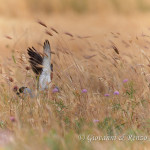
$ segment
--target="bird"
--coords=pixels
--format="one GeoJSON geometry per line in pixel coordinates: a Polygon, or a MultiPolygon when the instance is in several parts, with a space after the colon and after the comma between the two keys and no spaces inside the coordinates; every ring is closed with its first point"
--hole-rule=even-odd
{"type": "Polygon", "coordinates": [[[53,75],[53,64],[51,62],[51,49],[50,44],[48,40],[45,40],[43,48],[43,54],[39,53],[34,47],[30,48],[27,49],[27,50],[29,57],[29,62],[34,73],[35,73],[36,77],[38,80],[38,87],[40,91],[44,91],[44,90],[48,89],[49,86],[52,81],[53,75]]]}
{"type": "Polygon", "coordinates": [[[31,90],[31,89],[28,88],[23,86],[18,89],[18,88],[16,85],[13,89],[14,93],[15,92],[20,98],[23,93],[26,97],[28,95],[31,97],[29,98],[34,98],[35,96],[31,90]]]}

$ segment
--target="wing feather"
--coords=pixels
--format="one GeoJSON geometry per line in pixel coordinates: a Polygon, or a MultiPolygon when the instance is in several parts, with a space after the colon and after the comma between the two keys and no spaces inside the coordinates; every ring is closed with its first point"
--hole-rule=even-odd
{"type": "Polygon", "coordinates": [[[51,83],[51,53],[50,53],[51,51],[50,44],[48,40],[45,40],[43,48],[44,55],[43,60],[42,66],[43,64],[43,69],[41,74],[39,78],[39,89],[42,90],[47,89],[49,84],[51,83]]]}
{"type": "Polygon", "coordinates": [[[36,75],[40,75],[42,71],[42,69],[43,57],[39,54],[41,53],[38,53],[36,49],[33,47],[31,48],[33,49],[29,48],[27,49],[29,57],[29,62],[33,71],[36,75]]]}

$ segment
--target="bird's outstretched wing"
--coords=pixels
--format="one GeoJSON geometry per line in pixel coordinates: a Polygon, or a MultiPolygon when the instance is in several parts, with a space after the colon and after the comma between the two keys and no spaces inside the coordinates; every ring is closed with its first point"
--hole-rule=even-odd
{"type": "Polygon", "coordinates": [[[50,44],[48,40],[45,40],[43,48],[43,51],[44,55],[42,64],[43,66],[43,71],[46,71],[44,70],[49,71],[50,70],[51,58],[51,51],[50,44]]]}
{"type": "Polygon", "coordinates": [[[43,48],[43,51],[46,56],[50,58],[51,54],[51,49],[50,44],[48,40],[45,40],[43,48]]]}
{"type": "Polygon", "coordinates": [[[42,90],[47,89],[49,84],[51,83],[51,51],[50,44],[48,40],[47,39],[44,43],[43,50],[44,54],[42,66],[43,66],[41,76],[40,74],[39,81],[39,89],[42,90]]]}
{"type": "Polygon", "coordinates": [[[51,63],[51,49],[50,44],[48,40],[45,40],[43,48],[43,53],[45,54],[41,55],[36,49],[32,47],[33,48],[28,48],[29,61],[33,71],[36,75],[39,75],[39,88],[41,91],[47,89],[49,85],[50,84],[52,79],[53,65],[51,63]]]}
{"type": "Polygon", "coordinates": [[[42,71],[43,57],[39,54],[41,53],[38,53],[36,49],[33,47],[31,48],[29,48],[27,49],[29,57],[29,61],[33,71],[36,75],[40,75],[42,71]]]}

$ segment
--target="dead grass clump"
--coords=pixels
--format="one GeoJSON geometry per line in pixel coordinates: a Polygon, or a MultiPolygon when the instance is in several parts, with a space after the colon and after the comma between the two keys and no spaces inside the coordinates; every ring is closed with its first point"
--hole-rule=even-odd
{"type": "MultiPolygon", "coordinates": [[[[149,135],[150,129],[148,125],[149,121],[149,80],[148,76],[149,68],[147,65],[149,64],[149,57],[145,53],[141,51],[140,56],[135,54],[135,56],[130,54],[123,55],[119,46],[113,46],[114,51],[109,50],[113,47],[107,49],[108,45],[99,46],[99,44],[93,44],[92,38],[79,38],[67,32],[67,36],[74,37],[75,41],[70,41],[64,32],[63,33],[59,32],[53,28],[51,28],[52,32],[58,33],[48,38],[53,38],[54,43],[52,43],[53,49],[53,54],[52,59],[54,67],[52,87],[47,91],[41,92],[37,88],[37,80],[29,66],[27,54],[26,50],[21,52],[14,50],[13,53],[13,57],[6,62],[1,64],[1,72],[0,76],[3,80],[3,84],[1,84],[0,89],[1,94],[0,97],[1,117],[0,124],[1,128],[13,131],[15,143],[11,142],[14,149],[19,148],[33,147],[33,149],[41,149],[45,148],[58,149],[68,149],[71,147],[68,143],[73,144],[74,149],[89,149],[89,147],[95,149],[94,144],[90,144],[81,140],[79,141],[78,136],[82,135],[82,134],[86,136],[90,134],[97,135],[114,135],[118,136],[123,134],[127,135],[132,133],[149,135]],[[20,94],[19,97],[16,93],[21,86],[29,87],[33,92],[36,97],[32,98],[28,95],[20,94]],[[69,138],[75,138],[73,140],[69,138]]],[[[40,45],[36,45],[40,52],[42,47],[40,45]]],[[[122,45],[126,48],[126,44],[122,45]]],[[[134,48],[136,51],[136,43],[134,48]]]]}

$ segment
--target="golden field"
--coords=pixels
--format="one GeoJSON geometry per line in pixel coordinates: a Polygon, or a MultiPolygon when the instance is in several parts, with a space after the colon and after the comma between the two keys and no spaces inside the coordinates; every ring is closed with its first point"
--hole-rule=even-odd
{"type": "Polygon", "coordinates": [[[150,64],[150,19],[149,21],[150,2],[145,0],[128,0],[125,2],[121,0],[110,0],[106,1],[98,0],[64,0],[60,1],[56,0],[47,1],[49,0],[37,1],[33,0],[19,1],[0,0],[0,42],[0,84],[0,149],[17,150],[23,149],[44,150],[67,150],[71,149],[76,150],[97,150],[101,149],[116,150],[123,149],[134,150],[149,149],[150,129],[150,64]],[[28,61],[27,48],[33,46],[42,53],[43,45],[45,39],[49,39],[52,50],[52,62],[54,66],[54,77],[49,91],[39,92],[36,87],[37,82],[34,74],[31,69],[28,61]],[[22,94],[20,97],[13,91],[16,86],[18,87],[25,86],[29,87],[36,96],[31,98],[22,94]],[[54,87],[58,87],[59,92],[53,92],[54,87]]]}

